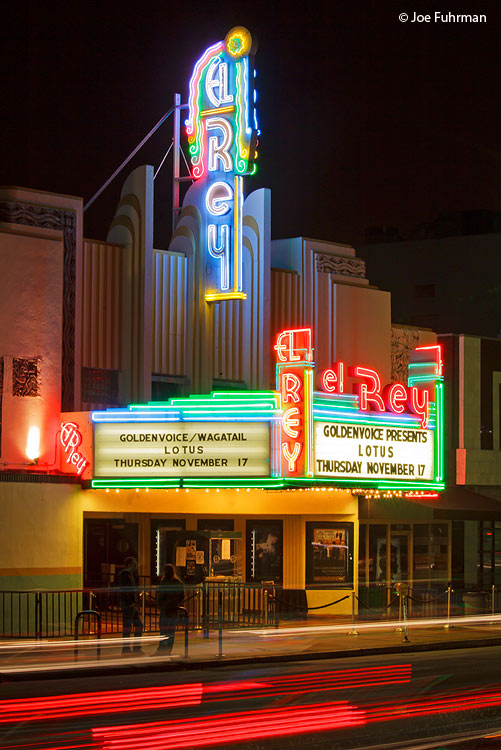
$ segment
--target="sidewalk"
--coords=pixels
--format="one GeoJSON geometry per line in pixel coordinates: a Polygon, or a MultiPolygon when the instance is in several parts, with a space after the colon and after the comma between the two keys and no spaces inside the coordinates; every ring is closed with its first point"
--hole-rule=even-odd
{"type": "Polygon", "coordinates": [[[177,632],[172,656],[156,656],[159,636],[145,635],[140,641],[142,653],[122,654],[122,638],[104,638],[100,640],[58,641],[0,642],[0,677],[5,680],[34,679],[81,674],[105,674],[211,668],[221,665],[243,665],[328,658],[332,659],[382,654],[409,653],[419,651],[495,646],[501,645],[501,616],[458,618],[453,627],[444,627],[445,620],[413,621],[408,622],[408,641],[404,641],[404,635],[397,622],[360,622],[355,625],[356,634],[352,634],[351,622],[339,618],[311,617],[307,620],[281,622],[278,630],[273,627],[244,630],[229,629],[222,631],[222,652],[218,631],[211,631],[209,638],[204,638],[202,631],[190,631],[188,639],[188,656],[185,657],[184,631],[177,632]]]}

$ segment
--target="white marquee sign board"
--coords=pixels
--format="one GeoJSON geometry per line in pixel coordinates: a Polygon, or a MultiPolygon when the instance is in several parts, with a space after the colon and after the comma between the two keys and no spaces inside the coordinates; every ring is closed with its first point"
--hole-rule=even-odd
{"type": "Polygon", "coordinates": [[[356,479],[373,479],[434,480],[434,431],[425,429],[412,429],[384,426],[370,426],[328,422],[315,422],[314,431],[314,459],[315,475],[328,478],[345,477],[356,479]]]}
{"type": "Polygon", "coordinates": [[[94,477],[188,477],[203,476],[226,477],[236,476],[251,477],[264,477],[270,475],[270,450],[269,423],[217,422],[182,422],[163,424],[146,422],[137,424],[129,423],[100,423],[95,425],[94,442],[94,477]]]}

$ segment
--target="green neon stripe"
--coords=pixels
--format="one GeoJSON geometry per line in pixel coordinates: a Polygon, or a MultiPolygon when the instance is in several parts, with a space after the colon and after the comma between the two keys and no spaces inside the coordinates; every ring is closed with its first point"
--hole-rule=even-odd
{"type": "Polygon", "coordinates": [[[428,381],[433,380],[438,382],[443,381],[443,376],[438,376],[435,374],[428,375],[424,375],[408,376],[408,383],[410,384],[414,382],[424,382],[428,381]]]}
{"type": "Polygon", "coordinates": [[[306,485],[308,484],[349,485],[354,489],[367,486],[376,489],[407,489],[421,490],[425,489],[442,490],[446,487],[443,483],[429,482],[408,482],[390,481],[370,479],[336,478],[330,479],[325,477],[305,478],[291,478],[287,477],[285,481],[287,485],[291,484],[306,485]]]}
{"type": "MultiPolygon", "coordinates": [[[[286,482],[299,483],[317,483],[321,484],[330,483],[335,483],[349,484],[355,487],[362,485],[375,485],[382,482],[385,483],[390,483],[390,480],[386,480],[365,478],[346,478],[340,477],[336,478],[318,477],[309,478],[303,477],[286,477],[286,482]]],[[[435,486],[435,483],[426,482],[420,483],[417,479],[412,486],[427,487],[432,484],[435,486]]],[[[399,486],[403,486],[407,483],[395,481],[391,483],[399,486]]]]}
{"type": "MultiPolygon", "coordinates": [[[[242,63],[237,61],[236,66],[236,115],[235,120],[237,132],[236,133],[236,158],[234,161],[236,172],[242,174],[247,170],[248,162],[242,154],[241,146],[242,132],[242,114],[241,99],[243,98],[241,93],[242,89],[242,63]]],[[[250,145],[249,147],[249,157],[250,155],[250,145]]]]}
{"type": "Polygon", "coordinates": [[[179,487],[181,482],[179,478],[126,478],[122,479],[91,479],[91,487],[95,489],[100,488],[160,488],[179,487]]]}
{"type": "Polygon", "coordinates": [[[444,400],[443,396],[444,386],[443,382],[437,382],[435,385],[435,396],[437,407],[437,431],[435,449],[435,481],[443,481],[444,477],[444,444],[445,440],[444,431],[444,400]]]}
{"type": "Polygon", "coordinates": [[[211,394],[193,394],[187,397],[179,398],[175,397],[165,401],[148,402],[148,404],[132,404],[127,407],[131,410],[139,409],[144,410],[150,409],[155,410],[168,408],[175,410],[184,404],[192,406],[199,403],[204,403],[212,405],[222,404],[220,403],[240,405],[246,402],[253,404],[256,402],[267,402],[270,404],[277,404],[279,400],[279,394],[275,391],[244,391],[240,392],[236,391],[222,392],[211,392],[211,394]]]}
{"type": "Polygon", "coordinates": [[[258,399],[252,399],[248,397],[244,399],[213,399],[205,397],[206,398],[180,399],[176,398],[172,399],[172,408],[177,407],[180,405],[186,405],[197,406],[200,404],[209,405],[217,408],[225,405],[244,404],[252,405],[257,403],[274,404],[276,400],[268,397],[262,397],[258,399]]]}
{"type": "Polygon", "coordinates": [[[420,483],[404,482],[400,483],[396,482],[382,482],[378,484],[378,489],[395,489],[418,490],[430,489],[438,491],[445,489],[445,483],[435,482],[420,483]]]}
{"type": "Polygon", "coordinates": [[[275,404],[271,404],[267,405],[259,402],[256,404],[245,403],[239,404],[230,404],[228,405],[224,403],[218,404],[199,403],[195,404],[194,403],[186,404],[178,407],[180,411],[184,412],[188,411],[192,412],[197,411],[203,411],[209,413],[232,412],[237,412],[244,410],[247,412],[258,411],[271,412],[279,410],[275,404]]]}
{"type": "Polygon", "coordinates": [[[320,399],[314,398],[313,402],[313,406],[316,407],[328,408],[349,410],[358,411],[358,404],[354,402],[345,402],[338,400],[334,400],[320,399]]]}
{"type": "Polygon", "coordinates": [[[278,398],[280,394],[273,390],[266,390],[264,391],[215,391],[211,392],[212,397],[215,399],[249,397],[264,398],[262,397],[278,398]]]}
{"type": "Polygon", "coordinates": [[[236,487],[275,488],[284,486],[284,478],[267,478],[247,479],[243,478],[239,479],[235,478],[229,479],[217,479],[201,478],[199,479],[183,479],[183,487],[198,488],[209,487],[218,487],[222,488],[229,487],[236,487]]]}
{"type": "Polygon", "coordinates": [[[193,418],[194,422],[198,419],[208,421],[216,420],[217,417],[224,418],[224,421],[230,423],[234,421],[245,421],[247,416],[249,421],[267,421],[273,417],[279,418],[282,412],[276,411],[261,412],[255,411],[213,411],[209,412],[193,410],[184,410],[183,417],[186,422],[193,418]]]}
{"type": "Polygon", "coordinates": [[[396,422],[388,420],[381,421],[376,418],[372,420],[365,418],[352,419],[344,416],[335,416],[337,414],[317,416],[314,412],[313,417],[314,421],[321,422],[334,422],[350,424],[386,427],[392,427],[404,429],[421,429],[420,424],[418,423],[408,423],[396,422]]]}

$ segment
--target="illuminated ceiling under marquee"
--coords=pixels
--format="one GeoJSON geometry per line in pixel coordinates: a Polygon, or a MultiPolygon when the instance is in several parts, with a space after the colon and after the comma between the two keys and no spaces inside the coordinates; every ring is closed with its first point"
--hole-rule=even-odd
{"type": "Polygon", "coordinates": [[[352,393],[346,393],[343,380],[336,377],[348,370],[343,363],[335,363],[330,375],[321,378],[329,391],[313,391],[314,369],[311,328],[281,332],[277,337],[277,390],[257,392],[216,392],[203,396],[194,396],[91,413],[95,428],[95,455],[93,488],[148,487],[256,487],[267,489],[322,486],[366,490],[436,493],[444,488],[444,459],[443,368],[440,346],[419,347],[412,352],[407,386],[381,388],[378,374],[367,368],[350,368],[361,381],[352,393]],[[224,466],[212,461],[226,452],[227,456],[224,466]],[[106,476],[106,466],[114,467],[106,476]]]}
{"type": "Polygon", "coordinates": [[[253,174],[256,168],[258,127],[256,109],[255,69],[253,62],[253,42],[249,31],[243,27],[235,27],[229,31],[224,40],[212,45],[204,52],[195,65],[189,86],[189,114],[185,123],[193,178],[204,183],[205,199],[203,222],[204,243],[206,250],[206,300],[245,299],[247,295],[242,286],[242,242],[243,176],[253,174]]]}

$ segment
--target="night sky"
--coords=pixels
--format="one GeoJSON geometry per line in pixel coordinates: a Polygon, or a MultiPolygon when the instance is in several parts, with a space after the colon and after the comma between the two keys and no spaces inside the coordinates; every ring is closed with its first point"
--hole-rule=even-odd
{"type": "MultiPolygon", "coordinates": [[[[247,180],[246,191],[263,186],[272,188],[272,237],[300,235],[353,244],[362,243],[367,226],[396,225],[403,235],[442,212],[481,208],[499,210],[501,152],[499,106],[500,16],[499,2],[443,3],[435,7],[417,0],[365,2],[223,2],[105,2],[99,3],[19,2],[2,11],[2,99],[0,172],[2,184],[23,186],[90,198],[171,105],[176,90],[186,99],[191,68],[206,46],[222,38],[233,25],[244,24],[258,40],[257,66],[261,137],[258,175],[247,180]],[[399,12],[486,13],[487,24],[400,23],[399,12]]],[[[85,215],[85,237],[105,238],[125,175],[134,167],[148,162],[157,168],[171,140],[169,120],[85,215]]],[[[169,160],[156,180],[156,247],[166,247],[169,239],[171,193],[169,160]]]]}

